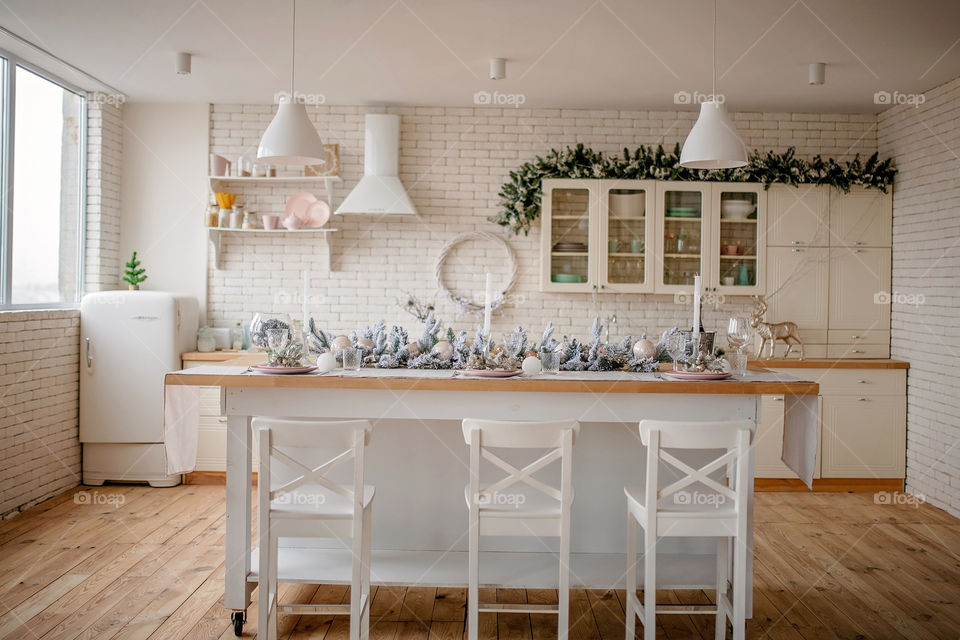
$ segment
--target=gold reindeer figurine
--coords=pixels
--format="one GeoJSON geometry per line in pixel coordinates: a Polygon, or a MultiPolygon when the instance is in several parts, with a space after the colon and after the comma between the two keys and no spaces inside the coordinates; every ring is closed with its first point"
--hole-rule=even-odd
{"type": "Polygon", "coordinates": [[[764,322],[762,319],[767,310],[767,305],[762,296],[753,296],[755,305],[750,324],[761,338],[761,343],[757,353],[757,359],[770,359],[774,354],[777,339],[782,341],[788,346],[782,358],[788,358],[793,349],[794,344],[799,345],[801,361],[805,358],[803,341],[800,339],[797,325],[792,322],[784,322],[772,323],[764,322]],[[770,354],[764,358],[763,353],[769,341],[770,345],[770,354]]]}

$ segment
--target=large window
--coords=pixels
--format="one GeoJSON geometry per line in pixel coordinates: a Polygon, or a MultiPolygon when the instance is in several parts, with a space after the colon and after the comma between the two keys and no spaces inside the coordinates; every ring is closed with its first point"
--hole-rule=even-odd
{"type": "Polygon", "coordinates": [[[10,56],[2,56],[2,81],[1,95],[3,118],[2,134],[3,170],[0,179],[4,187],[0,205],[3,243],[0,258],[0,307],[56,307],[76,303],[81,295],[85,166],[86,103],[84,95],[10,56]]]}

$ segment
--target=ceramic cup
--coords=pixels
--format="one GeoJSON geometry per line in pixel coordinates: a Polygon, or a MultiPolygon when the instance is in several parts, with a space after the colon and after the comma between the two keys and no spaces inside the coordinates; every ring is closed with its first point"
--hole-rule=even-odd
{"type": "Polygon", "coordinates": [[[608,253],[617,253],[619,246],[619,242],[616,240],[608,240],[608,253]]]}
{"type": "Polygon", "coordinates": [[[725,286],[733,286],[735,283],[735,278],[732,276],[724,276],[722,279],[722,284],[725,286]]]}
{"type": "Polygon", "coordinates": [[[631,253],[642,253],[644,249],[644,245],[643,241],[637,239],[633,239],[630,243],[630,247],[631,253]]]}
{"type": "Polygon", "coordinates": [[[280,219],[278,215],[263,215],[262,218],[263,228],[266,230],[276,230],[280,219]]]}

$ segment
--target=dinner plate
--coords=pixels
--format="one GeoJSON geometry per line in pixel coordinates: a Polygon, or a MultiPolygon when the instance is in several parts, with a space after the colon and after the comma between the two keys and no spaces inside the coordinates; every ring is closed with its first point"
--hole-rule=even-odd
{"type": "Polygon", "coordinates": [[[308,192],[297,192],[289,197],[285,206],[285,211],[286,217],[294,216],[301,220],[305,220],[307,208],[317,200],[316,196],[308,192]]]}
{"type": "Polygon", "coordinates": [[[463,374],[466,375],[478,377],[501,378],[513,377],[522,374],[522,369],[511,370],[497,369],[469,369],[463,370],[463,374]]]}
{"type": "Polygon", "coordinates": [[[303,221],[305,227],[316,228],[323,227],[329,219],[331,214],[329,204],[324,200],[318,200],[308,205],[301,220],[303,221]]]}
{"type": "Polygon", "coordinates": [[[689,381],[722,380],[732,378],[732,373],[728,372],[705,371],[701,372],[695,371],[669,371],[661,373],[663,376],[674,380],[685,380],[689,381]]]}
{"type": "Polygon", "coordinates": [[[265,365],[253,365],[251,369],[261,373],[285,375],[290,375],[308,373],[317,369],[316,366],[282,367],[273,367],[265,365]]]}

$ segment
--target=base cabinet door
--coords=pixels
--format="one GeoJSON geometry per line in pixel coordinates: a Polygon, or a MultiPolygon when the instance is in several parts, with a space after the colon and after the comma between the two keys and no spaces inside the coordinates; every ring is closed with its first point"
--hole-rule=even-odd
{"type": "Polygon", "coordinates": [[[769,322],[791,321],[806,330],[826,330],[828,325],[829,273],[829,250],[825,248],[781,247],[767,247],[767,301],[769,306],[766,317],[769,322]]]}
{"type": "Polygon", "coordinates": [[[824,396],[822,402],[821,445],[822,464],[821,468],[822,476],[828,478],[903,478],[905,470],[905,398],[901,396],[864,395],[860,396],[824,396]]]}
{"type": "MultiPolygon", "coordinates": [[[[761,415],[754,438],[755,466],[755,478],[799,478],[781,459],[783,432],[784,408],[784,400],[783,395],[777,396],[763,396],[761,402],[761,415]]],[[[814,474],[815,479],[820,477],[818,461],[815,467],[818,471],[814,474]]]]}
{"type": "Polygon", "coordinates": [[[889,330],[890,316],[891,253],[889,249],[844,249],[830,248],[830,278],[831,282],[828,329],[833,330],[837,329],[860,330],[889,330]]]}

